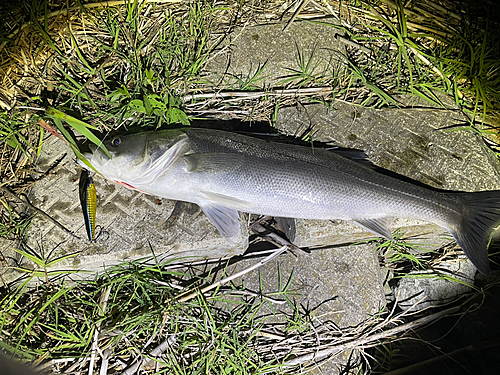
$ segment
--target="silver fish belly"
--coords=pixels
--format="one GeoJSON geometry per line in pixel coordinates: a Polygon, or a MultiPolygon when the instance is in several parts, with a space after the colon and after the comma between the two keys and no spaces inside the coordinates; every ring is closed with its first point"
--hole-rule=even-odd
{"type": "Polygon", "coordinates": [[[469,258],[482,273],[489,273],[487,245],[492,229],[500,220],[500,191],[492,191],[468,193],[440,191],[414,184],[380,173],[369,167],[330,151],[267,141],[243,135],[215,130],[187,128],[178,130],[166,130],[115,137],[105,144],[112,156],[110,160],[99,148],[85,157],[106,178],[143,192],[164,198],[197,203],[224,237],[230,242],[239,234],[239,211],[272,216],[312,219],[337,219],[350,220],[375,234],[391,239],[392,235],[386,223],[393,217],[408,217],[432,222],[446,229],[452,234],[469,258]]]}

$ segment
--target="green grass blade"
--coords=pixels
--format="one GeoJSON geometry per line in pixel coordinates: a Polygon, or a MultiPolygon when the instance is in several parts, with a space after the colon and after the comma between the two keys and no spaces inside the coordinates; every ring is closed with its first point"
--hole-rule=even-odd
{"type": "Polygon", "coordinates": [[[29,259],[40,267],[45,268],[46,266],[45,260],[37,256],[35,256],[26,252],[25,251],[14,248],[13,249],[14,251],[29,259]]]}
{"type": "MultiPolygon", "coordinates": [[[[47,115],[54,120],[57,119],[65,121],[67,123],[77,131],[97,146],[102,149],[109,158],[111,158],[111,155],[100,139],[95,136],[89,129],[96,129],[96,127],[77,119],[62,112],[53,108],[49,108],[47,111],[47,115]]],[[[77,146],[74,140],[64,128],[60,122],[55,122],[59,129],[64,135],[69,142],[76,147],[77,146]]]]}

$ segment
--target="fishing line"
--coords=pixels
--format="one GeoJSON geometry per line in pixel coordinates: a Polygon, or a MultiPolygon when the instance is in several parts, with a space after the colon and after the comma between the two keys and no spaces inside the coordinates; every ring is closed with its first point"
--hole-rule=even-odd
{"type": "MultiPolygon", "coordinates": [[[[100,143],[96,146],[99,148],[101,148],[101,144],[102,146],[104,142],[107,137],[114,129],[114,125],[113,125],[104,136],[100,141],[100,143]]],[[[130,118],[123,119],[119,125],[115,127],[117,128],[117,129],[125,123],[131,118],[129,117],[130,118]]]]}
{"type": "MultiPolygon", "coordinates": [[[[100,150],[103,143],[106,138],[114,128],[115,127],[111,127],[108,131],[100,141],[100,142],[97,146],[100,150]]],[[[121,124],[118,126],[119,127],[121,124]]]]}

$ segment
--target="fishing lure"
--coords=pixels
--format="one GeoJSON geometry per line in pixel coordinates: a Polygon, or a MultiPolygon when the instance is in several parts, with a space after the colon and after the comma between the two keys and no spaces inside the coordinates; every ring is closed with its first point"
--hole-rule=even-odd
{"type": "Polygon", "coordinates": [[[97,197],[95,185],[93,181],[88,172],[85,170],[81,173],[79,185],[80,197],[80,201],[83,213],[86,228],[89,241],[93,243],[96,241],[96,215],[97,197]]]}

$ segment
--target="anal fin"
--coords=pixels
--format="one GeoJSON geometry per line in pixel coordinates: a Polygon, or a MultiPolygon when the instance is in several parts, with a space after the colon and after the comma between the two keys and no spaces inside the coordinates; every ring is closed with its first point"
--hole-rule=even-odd
{"type": "Polygon", "coordinates": [[[282,229],[287,239],[291,242],[295,241],[296,233],[296,229],[295,220],[294,218],[276,217],[275,218],[276,222],[278,226],[281,230],[282,229]]]}
{"type": "Polygon", "coordinates": [[[360,226],[366,230],[377,235],[387,239],[392,240],[393,238],[391,230],[387,227],[391,219],[387,217],[383,218],[373,219],[359,219],[353,220],[356,224],[360,226]]]}
{"type": "Polygon", "coordinates": [[[201,207],[203,211],[224,238],[230,245],[235,246],[239,242],[238,239],[242,236],[240,218],[238,211],[218,204],[208,204],[201,207]]]}

